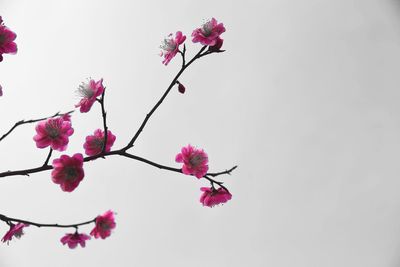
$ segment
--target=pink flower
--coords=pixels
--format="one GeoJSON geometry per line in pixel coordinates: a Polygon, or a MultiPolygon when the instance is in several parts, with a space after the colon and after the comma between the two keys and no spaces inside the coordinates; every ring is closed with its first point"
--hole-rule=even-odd
{"type": "Polygon", "coordinates": [[[1,16],[0,19],[0,63],[3,59],[2,53],[3,54],[15,54],[17,51],[17,46],[15,42],[14,41],[16,38],[16,34],[10,30],[4,25],[1,16]]]}
{"type": "Polygon", "coordinates": [[[67,121],[71,122],[71,115],[68,113],[65,114],[60,117],[65,121],[67,121]]]}
{"type": "Polygon", "coordinates": [[[66,192],[71,192],[77,187],[84,177],[83,162],[83,158],[82,154],[78,153],[71,157],[64,155],[57,159],[54,159],[52,165],[54,169],[51,174],[53,182],[60,185],[61,189],[66,192]]]}
{"type": "Polygon", "coordinates": [[[104,87],[102,83],[104,79],[101,79],[97,82],[92,79],[87,83],[83,83],[79,86],[77,91],[82,98],[79,103],[74,106],[76,107],[80,107],[80,112],[85,113],[89,111],[96,100],[96,98],[102,94],[105,88],[104,87]]]}
{"type": "MultiPolygon", "coordinates": [[[[95,130],[94,135],[90,135],[86,137],[86,141],[83,146],[87,155],[92,156],[96,155],[102,152],[102,151],[104,144],[104,131],[100,129],[96,129],[98,130],[95,130]]],[[[116,139],[116,136],[112,134],[112,133],[109,129],[107,132],[107,141],[105,151],[109,152],[116,139]]]]}
{"type": "Polygon", "coordinates": [[[71,123],[62,117],[57,118],[52,118],[45,120],[47,121],[42,121],[37,124],[35,129],[37,133],[33,138],[38,148],[44,148],[50,146],[53,150],[64,151],[67,147],[69,141],[69,137],[73,134],[74,130],[71,126],[71,123]]]}
{"type": "Polygon", "coordinates": [[[167,65],[176,54],[178,53],[179,49],[179,45],[180,45],[186,40],[186,36],[182,34],[182,32],[181,31],[177,31],[174,39],[172,36],[172,33],[168,35],[168,37],[164,39],[163,43],[160,47],[162,50],[160,54],[160,56],[164,56],[163,64],[167,65]]]}
{"type": "Polygon", "coordinates": [[[86,241],[91,239],[89,235],[85,234],[84,233],[80,234],[77,232],[76,232],[72,234],[65,234],[65,236],[60,239],[62,240],[60,240],[63,245],[68,244],[68,246],[71,250],[72,249],[76,248],[79,243],[83,249],[85,247],[85,243],[86,241]]]}
{"type": "Polygon", "coordinates": [[[183,173],[189,175],[194,175],[198,178],[202,177],[207,173],[208,169],[208,157],[206,153],[202,150],[197,149],[189,144],[188,146],[181,149],[181,153],[177,154],[175,160],[179,163],[183,163],[182,170],[183,173]]]}
{"type": "Polygon", "coordinates": [[[215,189],[206,187],[202,187],[201,190],[203,193],[200,198],[200,202],[205,206],[212,207],[216,205],[218,205],[222,203],[226,203],[228,201],[232,198],[232,196],[228,191],[223,188],[221,188],[215,189]]]}
{"type": "Polygon", "coordinates": [[[101,215],[97,217],[95,222],[96,224],[92,231],[91,230],[90,235],[94,236],[96,239],[100,237],[104,239],[111,235],[111,230],[115,228],[116,226],[115,220],[114,217],[114,213],[110,210],[101,215]]]}
{"type": "Polygon", "coordinates": [[[19,239],[24,233],[23,232],[23,228],[29,226],[28,224],[20,223],[15,224],[11,224],[10,226],[10,230],[4,235],[1,241],[3,242],[7,242],[11,241],[13,237],[15,237],[19,239]]]}
{"type": "Polygon", "coordinates": [[[195,29],[192,34],[193,39],[191,40],[195,43],[199,42],[203,45],[213,46],[216,45],[217,41],[222,33],[225,32],[225,29],[222,22],[218,24],[216,19],[214,18],[213,18],[209,21],[208,21],[202,25],[202,27],[195,29]]]}

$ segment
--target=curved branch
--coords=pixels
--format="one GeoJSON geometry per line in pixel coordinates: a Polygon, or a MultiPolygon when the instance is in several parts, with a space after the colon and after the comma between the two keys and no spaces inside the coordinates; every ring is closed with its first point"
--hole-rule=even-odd
{"type": "Polygon", "coordinates": [[[53,150],[54,149],[50,148],[48,155],[43,165],[44,166],[46,166],[48,163],[51,157],[53,150]]]}
{"type": "Polygon", "coordinates": [[[80,226],[90,224],[95,222],[96,220],[96,218],[84,222],[73,224],[56,224],[58,223],[52,224],[48,224],[38,223],[26,220],[19,219],[13,218],[8,217],[2,214],[0,214],[0,220],[5,222],[8,224],[11,222],[22,223],[31,225],[41,228],[39,227],[44,227],[63,228],[76,228],[76,229],[80,226]]]}

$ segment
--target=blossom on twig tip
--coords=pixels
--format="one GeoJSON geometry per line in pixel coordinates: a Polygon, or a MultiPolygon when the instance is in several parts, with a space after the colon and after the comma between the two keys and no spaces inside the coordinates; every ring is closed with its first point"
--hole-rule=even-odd
{"type": "Polygon", "coordinates": [[[203,45],[213,46],[216,45],[220,35],[224,32],[225,32],[225,28],[222,23],[218,23],[216,19],[212,17],[212,19],[203,24],[202,27],[195,29],[192,33],[192,37],[193,37],[192,41],[195,43],[199,42],[203,45]]]}
{"type": "Polygon", "coordinates": [[[110,236],[112,231],[116,226],[114,215],[114,211],[109,210],[102,215],[97,216],[96,220],[95,221],[95,226],[90,233],[90,235],[94,236],[96,239],[100,237],[102,239],[104,239],[110,236]]]}
{"type": "Polygon", "coordinates": [[[162,50],[160,54],[160,56],[164,56],[163,64],[167,65],[178,52],[179,50],[179,45],[180,45],[186,40],[186,36],[182,34],[182,32],[181,31],[177,31],[175,35],[175,37],[176,38],[172,37],[172,33],[167,36],[163,41],[162,45],[159,46],[162,50]]]}
{"type": "Polygon", "coordinates": [[[10,228],[3,237],[1,241],[3,242],[7,242],[11,241],[13,237],[15,237],[19,239],[24,233],[23,232],[23,228],[30,226],[27,224],[22,223],[12,224],[11,222],[10,227],[10,228]]]}
{"type": "Polygon", "coordinates": [[[86,243],[86,241],[91,239],[92,238],[88,235],[83,233],[74,232],[76,233],[70,234],[72,233],[66,234],[61,238],[60,242],[64,245],[67,244],[70,249],[73,249],[77,247],[78,245],[78,244],[83,248],[85,247],[86,243]]]}
{"type": "Polygon", "coordinates": [[[222,187],[217,189],[205,187],[203,187],[200,189],[203,193],[200,198],[200,202],[204,205],[203,206],[213,207],[220,204],[225,203],[231,199],[232,195],[228,191],[223,188],[222,187]]]}
{"type": "Polygon", "coordinates": [[[91,79],[86,83],[82,82],[82,83],[78,88],[77,93],[82,97],[79,103],[74,106],[76,107],[80,107],[80,111],[81,113],[85,113],[89,111],[96,100],[97,97],[101,95],[104,91],[105,89],[102,83],[103,79],[96,81],[92,79],[91,79]]]}

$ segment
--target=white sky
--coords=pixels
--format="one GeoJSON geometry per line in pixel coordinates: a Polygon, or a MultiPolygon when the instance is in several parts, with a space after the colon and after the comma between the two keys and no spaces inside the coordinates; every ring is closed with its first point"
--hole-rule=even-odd
{"type": "MultiPolygon", "coordinates": [[[[176,1],[44,1],[0,0],[0,13],[7,25],[16,32],[19,51],[16,56],[5,55],[0,67],[0,80],[5,94],[0,100],[1,134],[17,120],[35,118],[71,109],[79,101],[74,92],[80,82],[88,77],[103,78],[107,89],[106,105],[110,129],[117,135],[116,148],[125,145],[180,67],[179,57],[167,67],[162,65],[158,47],[163,37],[179,29],[188,35],[206,19],[213,16],[225,24],[227,31],[224,35],[226,53],[205,58],[191,67],[180,80],[188,91],[182,96],[175,89],[150,121],[132,152],[167,165],[178,167],[174,160],[181,147],[189,143],[205,149],[210,157],[210,171],[224,170],[238,164],[239,168],[230,176],[221,177],[233,194],[233,199],[226,206],[210,209],[198,204],[199,188],[208,184],[190,177],[164,171],[127,159],[115,157],[86,164],[84,180],[72,194],[64,193],[51,181],[49,172],[23,177],[1,178],[0,213],[40,222],[72,223],[89,219],[109,209],[117,211],[117,228],[109,239],[89,241],[85,249],[70,250],[59,242],[66,230],[28,228],[22,239],[0,247],[0,267],[61,266],[263,266],[285,267],[333,266],[398,266],[400,245],[399,151],[400,147],[399,86],[400,4],[396,1],[176,1]]],[[[39,166],[45,159],[47,151],[36,149],[33,141],[34,125],[22,127],[0,144],[0,171],[39,166]]],[[[74,132],[67,153],[83,152],[82,145],[85,136],[101,126],[100,110],[96,106],[90,113],[73,115],[74,132]]],[[[194,54],[200,46],[191,44],[188,37],[188,54],[194,54]]],[[[7,230],[6,225],[0,225],[0,233],[7,230]]]]}

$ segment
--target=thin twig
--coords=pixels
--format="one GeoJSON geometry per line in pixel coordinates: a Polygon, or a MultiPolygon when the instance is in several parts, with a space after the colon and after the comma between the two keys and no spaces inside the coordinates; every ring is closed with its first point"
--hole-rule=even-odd
{"type": "Polygon", "coordinates": [[[44,166],[46,166],[48,163],[51,157],[53,150],[54,149],[50,148],[48,155],[43,165],[44,166]]]}
{"type": "Polygon", "coordinates": [[[102,94],[100,101],[99,98],[97,101],[100,103],[101,107],[102,116],[103,120],[104,138],[103,142],[102,153],[104,153],[106,149],[108,134],[108,129],[106,121],[106,116],[107,116],[104,105],[105,93],[105,87],[102,94]]]}
{"type": "Polygon", "coordinates": [[[172,81],[168,87],[165,92],[159,100],[146,116],[138,130],[124,149],[125,150],[126,150],[132,147],[149,120],[152,115],[162,103],[163,101],[167,96],[178,79],[185,70],[186,69],[196,60],[203,56],[202,53],[207,47],[208,46],[203,46],[200,50],[187,64],[183,65],[172,81]]]}
{"type": "Polygon", "coordinates": [[[0,220],[5,222],[8,223],[13,222],[18,223],[22,223],[35,226],[38,227],[45,227],[64,228],[76,228],[76,229],[80,226],[90,224],[95,222],[96,220],[96,218],[95,218],[91,220],[79,223],[73,224],[47,224],[34,222],[26,220],[19,219],[7,217],[7,216],[0,214],[0,220]]]}

